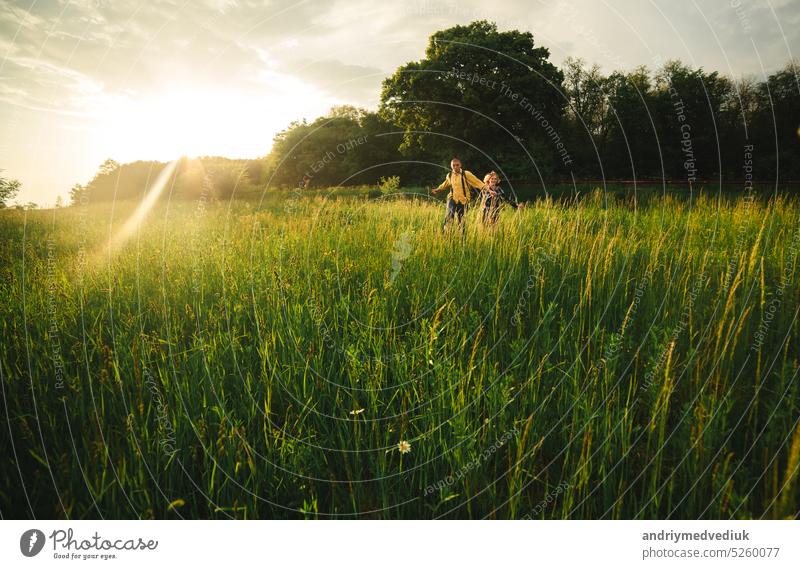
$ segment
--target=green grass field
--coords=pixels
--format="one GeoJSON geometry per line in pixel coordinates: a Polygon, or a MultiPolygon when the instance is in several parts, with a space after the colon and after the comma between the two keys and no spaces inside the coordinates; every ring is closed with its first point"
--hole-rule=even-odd
{"type": "Polygon", "coordinates": [[[0,511],[3,517],[138,518],[328,518],[795,518],[800,510],[800,385],[800,205],[796,199],[653,199],[635,208],[597,193],[572,204],[539,199],[520,212],[505,211],[496,231],[482,228],[471,210],[465,236],[438,231],[444,206],[426,199],[336,197],[315,191],[315,197],[275,197],[259,202],[158,204],[124,244],[115,236],[137,204],[90,204],[49,211],[0,211],[0,268],[2,272],[0,363],[3,405],[0,511]]]}

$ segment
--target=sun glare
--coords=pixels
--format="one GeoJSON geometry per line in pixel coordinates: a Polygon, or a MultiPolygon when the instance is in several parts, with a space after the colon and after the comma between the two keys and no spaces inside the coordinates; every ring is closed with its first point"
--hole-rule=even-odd
{"type": "Polygon", "coordinates": [[[184,155],[191,156],[219,154],[236,156],[243,147],[265,146],[263,138],[258,140],[250,127],[254,121],[250,103],[241,97],[228,94],[216,94],[198,90],[194,91],[173,91],[157,97],[125,101],[122,108],[115,112],[116,118],[114,128],[118,135],[117,153],[123,160],[144,158],[168,160],[184,155]]]}
{"type": "Polygon", "coordinates": [[[274,134],[287,126],[290,120],[309,112],[323,114],[336,102],[305,85],[300,83],[264,91],[239,91],[210,88],[206,86],[172,86],[155,95],[139,97],[123,97],[117,100],[109,110],[105,124],[107,131],[102,138],[109,143],[106,152],[120,162],[147,159],[167,161],[183,156],[194,157],[208,155],[216,155],[241,158],[263,156],[269,151],[274,134]]]}
{"type": "Polygon", "coordinates": [[[109,252],[112,253],[118,249],[132,236],[164,190],[172,178],[178,162],[177,160],[169,163],[160,173],[156,180],[149,189],[145,197],[139,205],[136,210],[109,242],[109,252]]]}

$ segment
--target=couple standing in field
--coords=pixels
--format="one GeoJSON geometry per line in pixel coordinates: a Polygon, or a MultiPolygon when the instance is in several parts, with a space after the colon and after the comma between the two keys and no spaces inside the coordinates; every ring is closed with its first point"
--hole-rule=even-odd
{"type": "Polygon", "coordinates": [[[500,187],[500,179],[495,171],[488,172],[482,181],[469,171],[463,169],[461,162],[458,158],[453,158],[450,163],[451,169],[442,183],[436,188],[431,189],[433,193],[438,193],[449,187],[452,189],[448,195],[445,219],[441,228],[445,231],[449,223],[455,219],[463,234],[464,228],[463,217],[471,197],[471,189],[480,192],[482,223],[487,226],[496,225],[499,215],[500,208],[504,202],[516,209],[524,206],[512,198],[508,197],[500,187]]]}

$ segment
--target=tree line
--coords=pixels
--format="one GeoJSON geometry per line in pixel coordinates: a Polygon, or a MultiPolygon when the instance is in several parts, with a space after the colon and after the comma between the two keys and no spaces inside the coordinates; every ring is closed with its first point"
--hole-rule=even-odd
{"type": "MultiPolygon", "coordinates": [[[[735,79],[673,60],[653,70],[646,66],[604,74],[599,67],[571,57],[560,68],[551,62],[549,49],[536,44],[530,31],[499,31],[492,22],[478,21],[433,33],[422,59],[405,64],[383,81],[378,110],[371,111],[348,106],[334,107],[327,116],[294,122],[275,136],[270,154],[256,160],[236,160],[213,157],[181,161],[172,195],[191,196],[205,190],[220,198],[271,188],[295,187],[304,179],[312,186],[376,184],[382,177],[400,176],[404,185],[425,185],[440,181],[449,158],[457,156],[476,173],[495,169],[506,179],[535,183],[558,180],[605,179],[670,180],[685,183],[701,180],[767,180],[776,183],[800,179],[800,85],[795,61],[760,81],[750,78],[735,79]]],[[[147,181],[164,164],[145,162],[121,165],[108,160],[89,184],[73,187],[72,200],[90,190],[94,199],[139,198],[147,181]]]]}

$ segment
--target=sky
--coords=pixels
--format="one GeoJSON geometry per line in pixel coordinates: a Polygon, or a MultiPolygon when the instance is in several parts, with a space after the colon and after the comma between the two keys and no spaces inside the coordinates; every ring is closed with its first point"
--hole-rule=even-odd
{"type": "Polygon", "coordinates": [[[800,54],[800,0],[505,0],[500,1],[340,0],[4,0],[0,6],[0,167],[3,177],[19,179],[24,186],[16,201],[51,205],[74,184],[88,182],[106,157],[125,162],[141,159],[169,160],[180,156],[215,155],[250,159],[268,154],[274,134],[300,118],[312,120],[339,103],[376,109],[382,80],[405,62],[422,59],[428,38],[434,31],[480,19],[495,21],[499,28],[531,31],[537,44],[549,48],[554,64],[574,56],[599,65],[606,72],[678,58],[691,66],[720,71],[729,76],[763,78],[800,54]]]}

